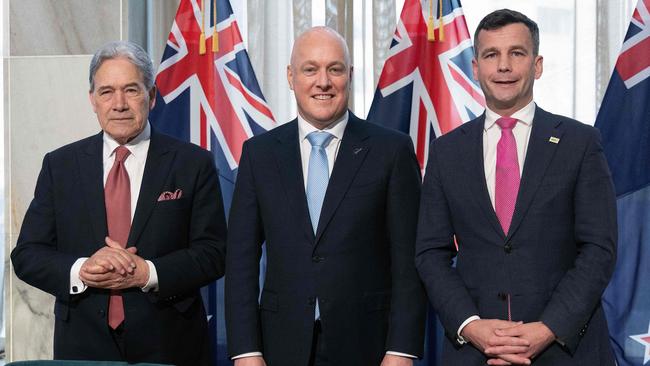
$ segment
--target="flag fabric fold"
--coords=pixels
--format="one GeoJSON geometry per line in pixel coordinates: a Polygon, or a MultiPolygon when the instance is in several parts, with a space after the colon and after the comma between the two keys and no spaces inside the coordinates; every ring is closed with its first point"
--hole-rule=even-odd
{"type": "MultiPolygon", "coordinates": [[[[196,144],[212,152],[219,172],[225,211],[229,211],[242,146],[245,140],[274,127],[275,121],[259,86],[243,42],[236,19],[228,0],[181,0],[166,45],[156,78],[157,95],[156,104],[149,117],[152,126],[159,131],[196,144]]],[[[215,351],[213,363],[217,365],[230,364],[226,351],[225,327],[223,301],[223,280],[220,280],[202,290],[207,309],[209,329],[215,351]]]]}
{"type": "Polygon", "coordinates": [[[406,0],[382,71],[367,120],[408,133],[412,138],[421,169],[425,169],[429,142],[433,139],[474,118],[483,112],[485,101],[479,85],[473,78],[472,71],[473,45],[459,0],[434,1],[432,26],[435,38],[431,41],[428,36],[427,18],[431,10],[423,8],[419,0],[406,0]],[[441,3],[443,12],[438,9],[441,3]]]}
{"type": "Polygon", "coordinates": [[[610,339],[619,366],[650,365],[650,170],[650,0],[640,0],[633,14],[621,51],[595,123],[596,127],[601,131],[604,151],[608,160],[617,195],[618,225],[619,235],[616,269],[603,297],[603,304],[610,331],[610,339]]]}
{"type": "MultiPolygon", "coordinates": [[[[473,46],[460,1],[456,0],[435,1],[424,8],[419,0],[406,0],[400,16],[367,119],[372,122],[401,131],[411,136],[422,173],[426,167],[429,144],[433,139],[480,115],[484,111],[485,99],[478,83],[473,77],[472,70],[473,46]]],[[[430,308],[427,323],[427,335],[424,360],[417,361],[417,365],[439,365],[444,331],[430,308]]]]}

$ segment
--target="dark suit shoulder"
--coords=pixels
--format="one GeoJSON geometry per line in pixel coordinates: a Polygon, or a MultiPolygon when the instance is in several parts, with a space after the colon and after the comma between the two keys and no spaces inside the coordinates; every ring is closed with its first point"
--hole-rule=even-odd
{"type": "Polygon", "coordinates": [[[171,150],[175,150],[183,154],[188,154],[194,156],[213,156],[210,152],[195,144],[185,141],[180,140],[176,138],[156,131],[152,131],[152,141],[159,145],[171,150]]]}
{"type": "Polygon", "coordinates": [[[73,156],[80,151],[85,151],[89,153],[101,153],[102,145],[102,132],[73,142],[60,147],[46,154],[46,158],[50,159],[53,161],[71,161],[73,156]]]}
{"type": "Polygon", "coordinates": [[[411,140],[410,136],[400,131],[390,128],[385,127],[374,122],[369,120],[356,119],[355,123],[360,124],[365,130],[368,136],[383,139],[397,141],[404,143],[411,140]]]}
{"type": "Polygon", "coordinates": [[[574,136],[579,139],[589,138],[591,139],[596,138],[600,138],[599,132],[595,127],[565,116],[551,113],[537,107],[534,121],[537,123],[550,123],[552,127],[560,129],[570,136],[574,136]]]}
{"type": "Polygon", "coordinates": [[[459,144],[463,147],[463,142],[476,136],[476,134],[482,133],[484,121],[484,115],[482,115],[457,127],[445,134],[434,139],[431,143],[431,147],[442,148],[450,147],[455,151],[459,148],[459,144]]]}
{"type": "Polygon", "coordinates": [[[279,125],[276,127],[261,134],[253,136],[246,141],[246,144],[254,146],[265,145],[272,143],[274,143],[279,140],[281,141],[285,139],[290,138],[297,135],[298,127],[296,118],[292,121],[279,125]]]}

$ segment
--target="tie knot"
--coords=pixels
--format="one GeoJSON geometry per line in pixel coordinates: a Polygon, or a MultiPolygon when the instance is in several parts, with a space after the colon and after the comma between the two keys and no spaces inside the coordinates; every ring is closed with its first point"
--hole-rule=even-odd
{"type": "Polygon", "coordinates": [[[309,133],[306,137],[312,146],[320,147],[327,146],[334,136],[331,134],[327,132],[319,131],[316,131],[309,133]]]}
{"type": "Polygon", "coordinates": [[[508,117],[502,117],[496,120],[496,122],[502,130],[509,130],[513,129],[517,122],[517,119],[508,117]]]}
{"type": "Polygon", "coordinates": [[[130,153],[129,149],[122,145],[119,145],[115,150],[115,160],[118,162],[122,162],[127,158],[130,153]]]}

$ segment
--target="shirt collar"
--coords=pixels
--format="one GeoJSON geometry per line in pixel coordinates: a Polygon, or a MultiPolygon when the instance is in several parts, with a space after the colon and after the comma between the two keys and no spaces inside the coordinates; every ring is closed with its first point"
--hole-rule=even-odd
{"type": "MultiPolygon", "coordinates": [[[[531,102],[510,116],[527,125],[527,126],[531,126],[533,122],[536,106],[533,100],[531,102]]],[[[491,110],[490,108],[486,107],[486,113],[484,127],[486,131],[493,127],[499,118],[504,117],[491,110]]]]}
{"type": "Polygon", "coordinates": [[[337,121],[334,122],[324,129],[320,130],[309,123],[305,120],[298,113],[298,119],[299,141],[303,141],[309,133],[316,131],[325,131],[333,135],[335,139],[342,139],[343,135],[349,119],[349,113],[347,110],[344,115],[337,121]]]}
{"type": "MultiPolygon", "coordinates": [[[[151,128],[149,122],[147,121],[146,125],[142,132],[130,141],[123,145],[129,149],[131,155],[139,160],[144,157],[146,157],[147,152],[151,135],[151,128]]],[[[120,145],[114,138],[107,133],[103,132],[104,154],[104,159],[106,159],[114,154],[115,149],[120,145]]]]}

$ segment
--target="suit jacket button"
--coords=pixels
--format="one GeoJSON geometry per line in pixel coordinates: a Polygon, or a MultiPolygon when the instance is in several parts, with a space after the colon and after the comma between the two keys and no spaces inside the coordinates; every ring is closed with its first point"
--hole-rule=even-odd
{"type": "Polygon", "coordinates": [[[512,245],[508,243],[504,247],[504,252],[508,254],[510,254],[511,253],[513,248],[512,249],[512,245]]]}
{"type": "Polygon", "coordinates": [[[98,309],[98,314],[101,318],[102,317],[105,315],[105,311],[100,309],[99,311],[98,309]]]}
{"type": "Polygon", "coordinates": [[[500,291],[497,295],[500,300],[505,301],[507,299],[507,295],[505,293],[501,292],[500,291]]]}
{"type": "Polygon", "coordinates": [[[318,263],[322,262],[324,258],[317,255],[315,255],[312,257],[312,261],[316,263],[318,263]]]}

